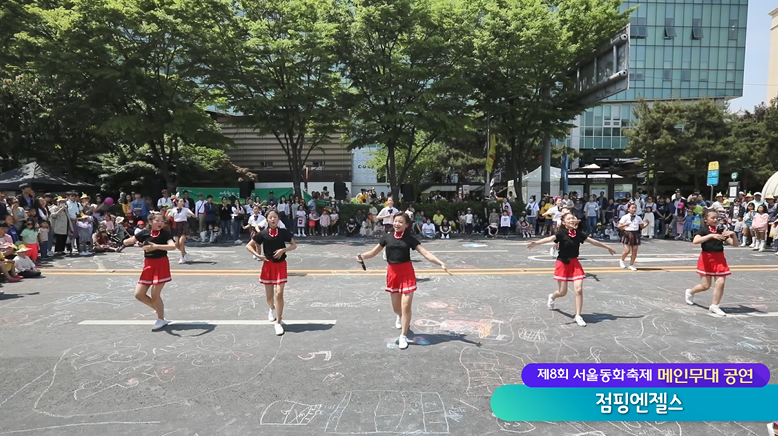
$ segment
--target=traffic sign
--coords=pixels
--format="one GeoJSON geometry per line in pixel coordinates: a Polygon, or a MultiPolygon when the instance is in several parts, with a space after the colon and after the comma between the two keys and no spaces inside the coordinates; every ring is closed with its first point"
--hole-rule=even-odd
{"type": "Polygon", "coordinates": [[[708,172],[707,181],[707,185],[711,186],[715,186],[718,185],[719,181],[719,170],[709,170],[708,172]]]}
{"type": "Polygon", "coordinates": [[[713,161],[709,162],[708,169],[707,181],[707,185],[712,187],[718,185],[719,181],[719,161],[713,161]]]}
{"type": "Polygon", "coordinates": [[[735,181],[736,181],[739,175],[737,172],[733,172],[731,175],[732,180],[735,181]]]}

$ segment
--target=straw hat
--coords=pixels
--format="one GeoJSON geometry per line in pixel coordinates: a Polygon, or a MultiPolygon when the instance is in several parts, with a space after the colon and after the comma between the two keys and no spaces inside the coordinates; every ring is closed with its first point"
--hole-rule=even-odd
{"type": "Polygon", "coordinates": [[[26,252],[30,250],[24,245],[19,245],[18,247],[17,245],[16,252],[18,253],[22,252],[26,252]]]}
{"type": "Polygon", "coordinates": [[[122,224],[124,221],[124,217],[117,217],[115,220],[115,222],[118,226],[118,224],[122,224]]]}
{"type": "Polygon", "coordinates": [[[79,198],[83,199],[85,198],[89,199],[91,197],[85,193],[82,193],[81,197],[79,198]]]}
{"type": "Polygon", "coordinates": [[[720,192],[716,194],[717,199],[719,197],[724,197],[724,195],[720,192]]]}

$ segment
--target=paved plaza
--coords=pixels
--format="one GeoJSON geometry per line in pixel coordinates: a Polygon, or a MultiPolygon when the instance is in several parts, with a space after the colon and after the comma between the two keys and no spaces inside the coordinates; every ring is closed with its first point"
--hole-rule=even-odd
{"type": "Polygon", "coordinates": [[[43,435],[130,435],[135,436],[412,434],[417,435],[593,435],[679,436],[684,435],[765,436],[765,423],[583,423],[501,422],[490,413],[490,393],[503,384],[521,383],[521,368],[531,362],[712,362],[760,362],[778,373],[778,255],[730,247],[726,252],[732,269],[722,306],[728,317],[709,315],[710,293],[698,295],[696,307],[684,304],[683,291],[699,281],[695,271],[699,247],[676,241],[646,241],[635,272],[620,270],[617,257],[590,245],[583,246],[581,261],[589,276],[585,281],[584,328],[575,325],[572,292],[548,311],[545,298],[557,285],[551,278],[554,264],[546,246],[527,251],[526,241],[478,238],[425,242],[425,246],[449,266],[452,276],[414,255],[419,284],[411,327],[416,344],[403,351],[394,345],[398,334],[388,297],[383,290],[385,265],[380,256],[367,262],[366,272],[355,261],[355,255],[375,244],[375,240],[303,240],[289,258],[290,279],[286,289],[286,335],[277,337],[268,321],[263,287],[258,284],[260,262],[254,261],[242,245],[192,248],[193,265],[172,264],[174,280],[163,291],[170,326],[161,332],[150,332],[156,315],[134,299],[133,292],[142,262],[141,250],[132,247],[119,254],[57,259],[44,269],[45,278],[4,285],[0,305],[0,434],[43,435]]]}

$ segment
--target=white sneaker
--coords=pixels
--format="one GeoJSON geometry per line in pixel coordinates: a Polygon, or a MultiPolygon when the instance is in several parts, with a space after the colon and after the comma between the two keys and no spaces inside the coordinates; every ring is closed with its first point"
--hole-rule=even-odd
{"type": "Polygon", "coordinates": [[[740,245],[740,247],[745,247],[746,245],[746,240],[744,239],[740,245]]]}
{"type": "Polygon", "coordinates": [[[274,328],[276,335],[280,336],[284,334],[284,329],[281,323],[276,323],[275,325],[274,323],[274,328]]]}
{"type": "Polygon", "coordinates": [[[275,309],[269,309],[268,316],[268,321],[274,321],[276,320],[276,316],[275,309]]]}
{"type": "Polygon", "coordinates": [[[190,263],[191,261],[191,259],[188,254],[184,256],[184,259],[186,263],[190,263]]]}
{"type": "Polygon", "coordinates": [[[254,255],[252,255],[252,257],[254,260],[258,260],[258,257],[254,255]]]}
{"type": "Polygon", "coordinates": [[[185,264],[186,260],[185,262],[185,257],[183,256],[181,256],[179,262],[177,263],[181,264],[185,264]]]}
{"type": "Polygon", "coordinates": [[[582,327],[586,327],[586,323],[580,315],[576,315],[574,319],[577,324],[582,327]]]}
{"type": "Polygon", "coordinates": [[[628,270],[633,271],[637,271],[637,268],[633,265],[629,265],[627,268],[628,270]]]}
{"type": "Polygon", "coordinates": [[[554,304],[553,293],[548,295],[547,306],[550,309],[548,310],[553,310],[554,308],[554,304]]]}
{"type": "Polygon", "coordinates": [[[395,327],[398,329],[400,329],[402,328],[401,317],[399,316],[397,316],[396,319],[395,327]]]}
{"type": "Polygon", "coordinates": [[[719,305],[710,305],[709,307],[709,311],[717,315],[722,316],[726,316],[726,313],[724,312],[720,309],[719,305]]]}
{"type": "Polygon", "coordinates": [[[162,319],[157,319],[152,330],[152,331],[156,331],[160,330],[170,323],[166,320],[162,319]]]}
{"type": "Polygon", "coordinates": [[[88,256],[89,254],[88,252],[84,251],[83,251],[78,254],[81,256],[88,256]]]}
{"type": "Polygon", "coordinates": [[[686,304],[690,305],[694,305],[693,300],[693,294],[691,293],[691,289],[686,289],[685,292],[685,300],[686,304]]]}
{"type": "Polygon", "coordinates": [[[233,242],[236,244],[240,244],[243,242],[239,239],[237,239],[233,242]]]}
{"type": "Polygon", "coordinates": [[[398,340],[398,345],[400,349],[407,349],[409,345],[407,337],[401,335],[398,340]]]}
{"type": "Polygon", "coordinates": [[[622,260],[619,261],[619,265],[622,269],[626,269],[627,267],[624,261],[622,260]]]}

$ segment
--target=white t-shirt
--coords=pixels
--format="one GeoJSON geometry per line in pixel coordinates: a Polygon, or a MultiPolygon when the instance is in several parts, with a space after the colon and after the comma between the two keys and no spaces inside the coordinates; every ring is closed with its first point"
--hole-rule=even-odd
{"type": "Polygon", "coordinates": [[[394,215],[396,215],[399,211],[399,210],[393,207],[384,207],[378,214],[378,216],[390,215],[386,218],[383,218],[383,224],[386,225],[390,225],[393,223],[394,219],[394,215]]]}
{"type": "Polygon", "coordinates": [[[626,231],[638,231],[644,220],[640,216],[636,215],[632,219],[630,214],[625,214],[619,221],[619,226],[625,224],[629,224],[623,229],[626,231]]]}
{"type": "Polygon", "coordinates": [[[465,220],[466,224],[473,224],[473,215],[471,214],[466,214],[465,216],[465,220]]]}
{"type": "Polygon", "coordinates": [[[171,198],[169,197],[167,198],[163,197],[159,199],[157,203],[157,207],[160,208],[164,205],[166,205],[170,208],[174,207],[173,206],[173,202],[171,198]]]}
{"type": "MultiPolygon", "coordinates": [[[[249,218],[248,225],[253,226],[257,226],[263,229],[268,226],[267,219],[261,214],[256,216],[256,217],[252,214],[249,218]]],[[[278,227],[284,229],[287,228],[286,227],[282,220],[278,220],[278,227]]]]}
{"type": "Polygon", "coordinates": [[[25,257],[17,256],[14,260],[14,265],[17,271],[21,272],[30,270],[35,269],[35,265],[33,261],[29,257],[25,257]]]}
{"type": "Polygon", "coordinates": [[[435,225],[432,223],[424,223],[422,226],[422,232],[425,233],[435,233],[435,225]]]}
{"type": "Polygon", "coordinates": [[[172,209],[170,215],[172,215],[174,219],[175,222],[186,222],[189,215],[189,210],[187,207],[183,207],[180,212],[179,212],[177,208],[172,209]]]}
{"type": "Polygon", "coordinates": [[[195,212],[198,217],[205,214],[205,204],[208,202],[205,200],[200,200],[196,202],[195,207],[195,212]]]}
{"type": "Polygon", "coordinates": [[[503,227],[510,227],[511,220],[511,216],[509,215],[502,215],[500,221],[500,226],[503,227]]]}

